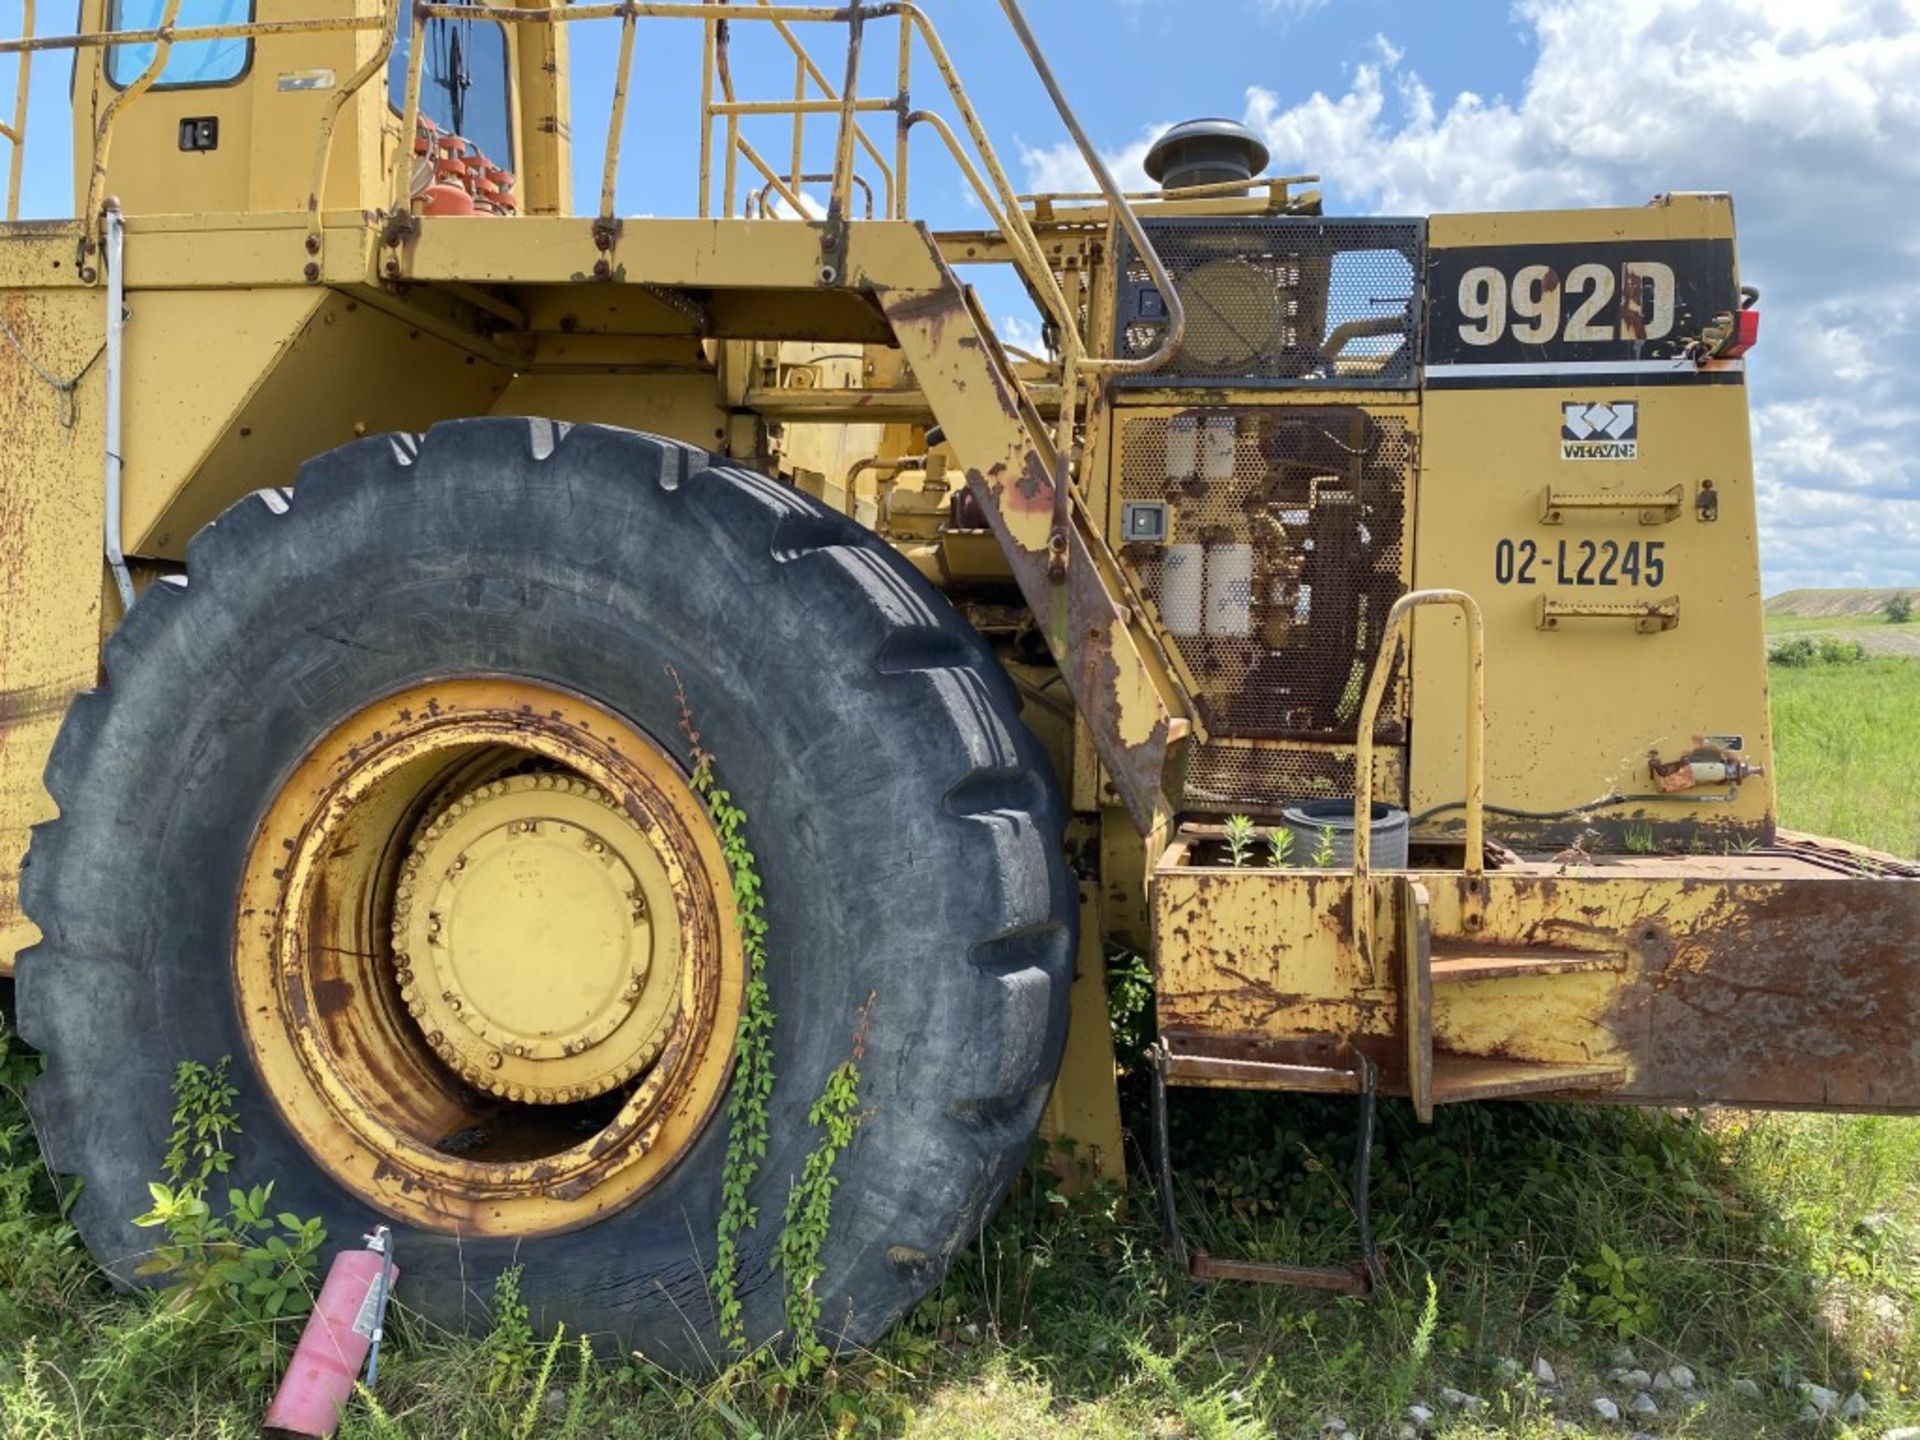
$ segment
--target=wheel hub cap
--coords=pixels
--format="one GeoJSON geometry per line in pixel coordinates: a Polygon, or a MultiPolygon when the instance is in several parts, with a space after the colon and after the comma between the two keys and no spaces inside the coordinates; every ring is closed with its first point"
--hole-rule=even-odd
{"type": "Polygon", "coordinates": [[[645,833],[616,809],[604,793],[580,780],[552,775],[524,775],[483,785],[451,802],[417,835],[401,871],[393,922],[394,958],[403,1001],[441,1059],[475,1087],[495,1096],[528,1103],[571,1103],[616,1089],[656,1061],[676,1013],[679,949],[667,872],[645,833]]]}

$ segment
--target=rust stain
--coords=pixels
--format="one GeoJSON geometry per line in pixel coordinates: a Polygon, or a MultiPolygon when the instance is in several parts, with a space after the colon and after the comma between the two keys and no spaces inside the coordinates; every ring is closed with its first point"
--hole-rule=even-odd
{"type": "Polygon", "coordinates": [[[61,713],[79,691],[73,686],[62,684],[46,684],[10,690],[0,690],[0,727],[61,713]]]}

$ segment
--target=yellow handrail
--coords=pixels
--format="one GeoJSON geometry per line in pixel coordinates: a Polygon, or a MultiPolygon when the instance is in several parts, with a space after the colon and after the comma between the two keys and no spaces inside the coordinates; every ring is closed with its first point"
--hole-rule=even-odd
{"type": "MultiPolygon", "coordinates": [[[[742,116],[787,115],[794,121],[796,178],[807,115],[837,113],[839,118],[828,203],[829,219],[849,213],[857,150],[879,169],[885,188],[884,212],[895,219],[908,215],[905,181],[911,129],[931,124],[1011,247],[1013,258],[1060,334],[1062,372],[1066,380],[1154,369],[1180,345],[1185,319],[1180,298],[1136,215],[1068,106],[1016,0],[1000,0],[1003,10],[1117,219],[1167,302],[1168,322],[1151,354],[1134,358],[1097,355],[1088,345],[1015,191],[937,31],[919,4],[907,0],[879,0],[840,6],[749,0],[587,0],[561,8],[532,9],[462,0],[415,0],[399,146],[393,160],[391,210],[403,218],[411,209],[412,139],[419,127],[425,25],[432,19],[484,20],[520,26],[617,19],[623,29],[598,212],[611,244],[614,196],[637,21],[645,17],[700,20],[707,35],[701,99],[701,214],[710,213],[712,126],[717,118],[727,125],[725,192],[728,214],[736,200],[736,162],[743,157],[801,217],[806,213],[799,185],[779,176],[739,130],[742,116]],[[796,55],[796,97],[788,101],[748,101],[735,95],[726,61],[727,27],[737,20],[769,24],[796,55]],[[862,98],[856,93],[861,39],[868,21],[897,18],[901,29],[895,93],[889,98],[862,98]],[[914,36],[929,54],[956,108],[969,144],[933,112],[908,109],[914,36]],[[846,79],[836,89],[800,43],[794,25],[842,23],[849,33],[846,79]],[[888,111],[895,113],[895,159],[890,166],[858,117],[888,111]]],[[[149,29],[43,36],[32,33],[33,0],[22,0],[26,22],[20,39],[0,42],[0,55],[18,54],[23,72],[13,125],[0,125],[0,135],[14,143],[7,214],[17,213],[30,55],[40,52],[151,43],[155,55],[141,76],[106,103],[97,120],[94,153],[83,213],[93,217],[104,194],[113,130],[119,115],[158,80],[173,45],[214,40],[379,29],[379,50],[328,97],[316,142],[307,236],[309,279],[317,279],[324,186],[335,128],[344,106],[387,64],[398,32],[397,0],[388,0],[377,14],[178,27],[179,0],[168,0],[159,25],[149,29]]],[[[1062,411],[1060,452],[1070,450],[1072,397],[1062,411]]]]}
{"type": "MultiPolygon", "coordinates": [[[[82,215],[89,223],[101,209],[114,124],[121,110],[139,99],[158,79],[168,61],[175,36],[174,26],[182,0],[166,0],[160,24],[155,33],[154,52],[147,66],[134,81],[115,95],[101,112],[96,123],[95,148],[82,215]]],[[[85,264],[86,251],[91,242],[82,240],[81,275],[90,282],[96,268],[85,264]]]]}
{"type": "MultiPolygon", "coordinates": [[[[21,50],[17,69],[14,116],[11,125],[0,124],[0,137],[4,137],[10,145],[6,219],[12,221],[18,218],[22,184],[31,71],[31,51],[21,50]]],[[[22,31],[24,38],[32,39],[35,28],[35,0],[23,0],[22,31]]]]}
{"type": "Polygon", "coordinates": [[[1373,908],[1370,878],[1374,732],[1390,678],[1402,646],[1405,623],[1416,607],[1447,604],[1463,610],[1467,632],[1466,784],[1464,873],[1478,878],[1484,870],[1484,753],[1485,697],[1484,627],[1480,607],[1468,592],[1449,588],[1433,588],[1408,592],[1395,601],[1385,619],[1380,650],[1370,676],[1359,719],[1356,749],[1351,922],[1357,956],[1378,980],[1372,947],[1373,908]]]}
{"type": "MultiPolygon", "coordinates": [[[[385,70],[397,37],[399,0],[384,0],[381,22],[384,28],[374,54],[364,65],[331,93],[322,115],[314,160],[309,200],[308,251],[313,258],[307,266],[308,279],[318,280],[320,272],[319,258],[324,238],[321,216],[335,127],[345,105],[374,76],[385,70]]],[[[403,136],[397,164],[411,172],[411,148],[403,136]]]]}

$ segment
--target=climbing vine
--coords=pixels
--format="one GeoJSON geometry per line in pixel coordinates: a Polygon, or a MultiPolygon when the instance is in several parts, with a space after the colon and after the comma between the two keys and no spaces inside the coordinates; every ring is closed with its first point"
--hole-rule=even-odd
{"type": "MultiPolygon", "coordinates": [[[[743,1006],[735,1037],[736,1070],[727,1103],[728,1139],[724,1162],[713,1281],[722,1343],[744,1354],[747,1344],[739,1281],[740,1236],[758,1226],[758,1210],[748,1196],[769,1144],[768,1108],[773,1088],[772,1035],[775,1017],[765,976],[767,927],[762,884],[746,831],[747,816],[716,778],[712,754],[703,746],[679,674],[670,667],[680,713],[680,724],[694,758],[691,786],[706,806],[716,831],[731,880],[747,972],[743,1006]]],[[[822,1304],[816,1291],[837,1179],[831,1172],[858,1124],[860,1070],[874,997],[870,995],[858,1014],[850,1058],[832,1070],[807,1119],[822,1135],[790,1189],[773,1263],[784,1275],[784,1309],[795,1377],[803,1377],[830,1354],[817,1335],[822,1304]]]]}
{"type": "Polygon", "coordinates": [[[830,1353],[817,1336],[822,1306],[815,1287],[824,1268],[820,1255],[829,1229],[832,1199],[839,1180],[831,1173],[838,1157],[850,1143],[858,1122],[860,1070],[874,997],[871,993],[858,1015],[850,1058],[834,1068],[809,1113],[809,1123],[822,1133],[789,1192],[774,1262],[785,1277],[785,1318],[792,1349],[794,1371],[803,1378],[815,1365],[826,1363],[830,1353]]]}
{"type": "Polygon", "coordinates": [[[692,787],[704,802],[715,827],[731,880],[746,969],[745,994],[735,1036],[736,1069],[727,1102],[728,1138],[724,1162],[713,1283],[722,1342],[740,1352],[747,1348],[739,1287],[739,1237],[756,1225],[758,1216],[748,1194],[769,1146],[768,1106],[773,1086],[771,1040],[775,1018],[765,977],[767,927],[761,881],[745,831],[746,816],[715,778],[712,755],[703,747],[679,674],[669,667],[676,690],[682,728],[693,754],[692,787]]]}

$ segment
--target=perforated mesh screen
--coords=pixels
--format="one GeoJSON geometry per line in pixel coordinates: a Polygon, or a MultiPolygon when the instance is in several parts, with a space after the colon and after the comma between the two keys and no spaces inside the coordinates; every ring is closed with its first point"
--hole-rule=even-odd
{"type": "MultiPolygon", "coordinates": [[[[1184,344],[1166,366],[1125,384],[1210,383],[1408,387],[1415,383],[1423,225],[1417,221],[1347,221],[1294,217],[1155,220],[1146,227],[1187,309],[1184,344]]],[[[1122,235],[1115,344],[1121,356],[1136,357],[1153,350],[1165,328],[1165,306],[1143,263],[1122,235]]]]}
{"type": "Polygon", "coordinates": [[[1354,756],[1351,748],[1278,749],[1237,746],[1199,746],[1188,760],[1184,798],[1191,807],[1241,813],[1277,812],[1282,805],[1313,798],[1340,798],[1354,794],[1354,756]]]}
{"type": "MultiPolygon", "coordinates": [[[[1353,741],[1369,667],[1378,653],[1385,612],[1404,590],[1413,437],[1405,419],[1348,406],[1273,406],[1258,408],[1209,408],[1121,421],[1121,499],[1166,506],[1166,541],[1124,544],[1121,556],[1188,671],[1206,724],[1220,736],[1353,741]]],[[[1397,744],[1403,734],[1402,688],[1395,680],[1375,739],[1397,744]]]]}

